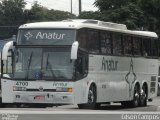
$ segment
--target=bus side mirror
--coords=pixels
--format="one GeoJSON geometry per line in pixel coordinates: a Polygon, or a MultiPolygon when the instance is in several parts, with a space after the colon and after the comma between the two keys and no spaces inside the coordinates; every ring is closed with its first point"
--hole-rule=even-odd
{"type": "Polygon", "coordinates": [[[2,52],[2,60],[5,60],[3,61],[7,60],[7,57],[9,52],[7,52],[11,49],[13,49],[13,41],[9,41],[11,42],[7,42],[4,46],[2,52]]]}
{"type": "Polygon", "coordinates": [[[78,41],[76,41],[72,44],[71,53],[71,60],[76,60],[77,58],[78,49],[79,45],[78,41]]]}

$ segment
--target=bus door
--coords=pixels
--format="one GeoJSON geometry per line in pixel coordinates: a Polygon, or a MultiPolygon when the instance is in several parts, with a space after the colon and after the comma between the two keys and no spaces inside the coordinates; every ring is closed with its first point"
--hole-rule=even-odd
{"type": "Polygon", "coordinates": [[[78,103],[83,101],[87,90],[87,86],[86,82],[88,78],[87,79],[88,71],[88,54],[84,52],[83,52],[80,50],[78,50],[78,53],[77,58],[75,62],[75,78],[77,82],[75,82],[75,89],[76,87],[75,91],[76,95],[75,93],[75,101],[78,103]]]}

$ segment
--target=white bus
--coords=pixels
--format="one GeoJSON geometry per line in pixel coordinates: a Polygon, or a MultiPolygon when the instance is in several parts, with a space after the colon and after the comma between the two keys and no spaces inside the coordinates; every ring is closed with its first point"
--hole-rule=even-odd
{"type": "Polygon", "coordinates": [[[2,103],[23,103],[56,104],[77,104],[79,108],[89,108],[94,109],[104,103],[115,102],[119,102],[124,106],[130,106],[134,107],[147,105],[147,100],[157,96],[157,89],[158,81],[157,83],[158,69],[158,47],[157,34],[153,32],[136,31],[128,30],[125,25],[95,20],[63,20],[65,21],[51,22],[42,22],[26,24],[20,26],[16,42],[9,42],[4,46],[2,54],[2,65],[7,59],[8,50],[12,50],[12,73],[8,74],[3,71],[4,66],[2,66],[1,84],[2,90],[2,103]]]}

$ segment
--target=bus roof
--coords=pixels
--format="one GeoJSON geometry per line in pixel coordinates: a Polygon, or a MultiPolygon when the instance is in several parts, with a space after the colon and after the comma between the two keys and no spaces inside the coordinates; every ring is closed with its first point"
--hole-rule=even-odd
{"type": "Polygon", "coordinates": [[[144,31],[140,31],[128,30],[126,26],[127,25],[122,24],[120,24],[109,22],[105,22],[97,20],[87,19],[69,19],[67,20],[51,22],[41,22],[31,23],[25,24],[20,26],[19,29],[54,29],[52,28],[61,29],[75,29],[86,28],[90,28],[102,30],[106,30],[109,31],[122,33],[134,35],[147,37],[158,38],[157,34],[154,32],[144,31]]]}

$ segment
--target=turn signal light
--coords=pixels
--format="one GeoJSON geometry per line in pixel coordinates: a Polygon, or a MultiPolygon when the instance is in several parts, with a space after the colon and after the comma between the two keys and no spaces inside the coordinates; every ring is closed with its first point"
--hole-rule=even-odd
{"type": "Polygon", "coordinates": [[[72,88],[68,88],[67,92],[73,92],[73,89],[72,88]]]}
{"type": "Polygon", "coordinates": [[[58,87],[56,88],[56,92],[73,92],[73,89],[72,88],[68,88],[58,87]]]}

